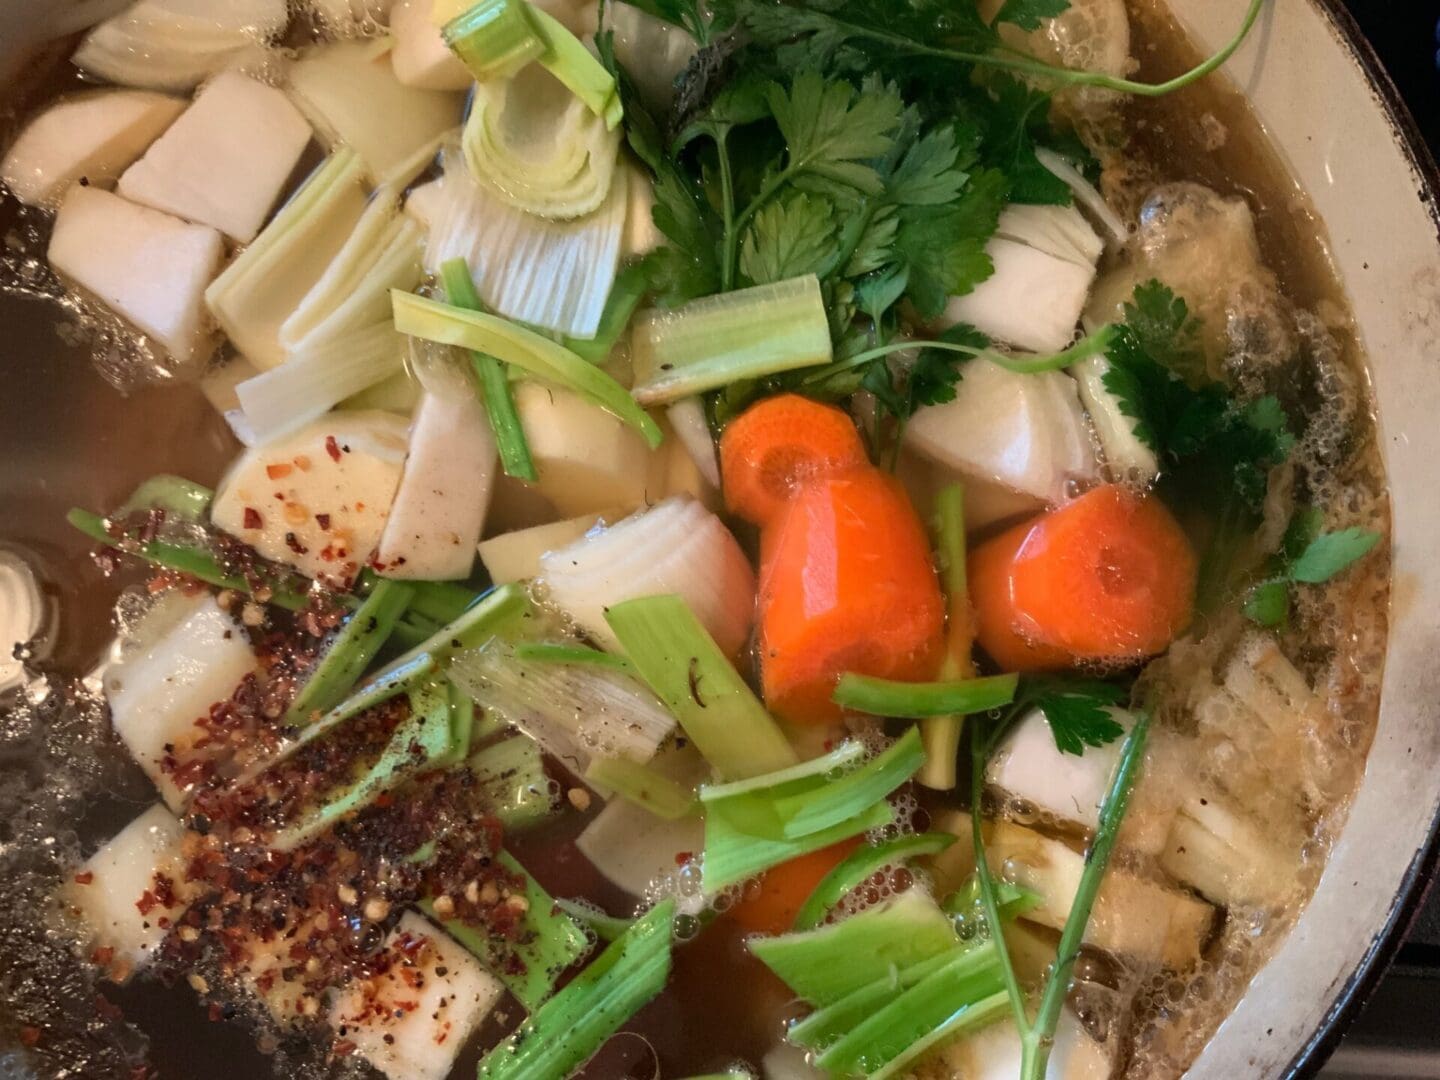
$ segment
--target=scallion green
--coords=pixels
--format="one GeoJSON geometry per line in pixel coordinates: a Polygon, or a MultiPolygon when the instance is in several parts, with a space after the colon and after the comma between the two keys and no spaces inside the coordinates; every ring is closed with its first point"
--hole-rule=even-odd
{"type": "Polygon", "coordinates": [[[345,624],[312,670],[286,712],[286,723],[293,725],[303,725],[319,717],[342,700],[359,679],[391,634],[413,598],[414,590],[407,584],[381,580],[345,624]]]}
{"type": "Polygon", "coordinates": [[[859,768],[812,791],[781,795],[775,799],[775,808],[783,824],[783,835],[790,840],[810,835],[852,818],[885,798],[913,776],[924,762],[924,750],[917,730],[911,727],[902,737],[880,754],[859,768]]]}
{"type": "Polygon", "coordinates": [[[948,833],[930,832],[864,845],[850,854],[820,881],[797,913],[793,927],[797,931],[806,931],[819,926],[826,916],[844,897],[867,881],[885,867],[902,863],[907,859],[936,854],[951,846],[956,838],[948,833]]]}
{"type": "Polygon", "coordinates": [[[836,702],[846,708],[885,717],[914,719],[983,712],[1009,704],[1013,701],[1018,684],[1018,675],[1011,674],[945,682],[907,683],[848,673],[841,677],[833,697],[836,702]]]}

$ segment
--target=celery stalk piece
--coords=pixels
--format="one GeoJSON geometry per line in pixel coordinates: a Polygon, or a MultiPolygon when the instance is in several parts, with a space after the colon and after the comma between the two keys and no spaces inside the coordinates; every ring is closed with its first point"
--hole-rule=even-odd
{"type": "Polygon", "coordinates": [[[527,4],[533,28],[545,43],[545,52],[537,58],[539,63],[562,83],[595,114],[604,118],[607,129],[614,130],[623,118],[623,108],[615,79],[581,41],[553,16],[538,6],[527,4]]]}
{"type": "Polygon", "coordinates": [[[482,645],[512,618],[516,617],[529,608],[529,600],[523,588],[516,585],[508,585],[492,590],[476,599],[474,603],[409,650],[367,681],[367,685],[379,681],[423,654],[432,655],[437,662],[444,662],[457,652],[482,645]]]}
{"type": "Polygon", "coordinates": [[[545,53],[547,44],[537,31],[526,0],[482,0],[443,26],[442,35],[445,43],[465,65],[478,81],[509,77],[545,53]]]}
{"type": "Polygon", "coordinates": [[[788,840],[804,837],[828,828],[848,819],[884,799],[912,777],[924,762],[924,752],[917,728],[912,727],[889,748],[861,767],[813,791],[781,795],[775,799],[775,808],[783,823],[783,834],[788,840]]]}
{"type": "Polygon", "coordinates": [[[681,598],[674,596],[656,596],[627,601],[607,609],[606,619],[634,666],[674,714],[702,755],[723,779],[747,779],[795,764],[797,757],[787,738],[681,598]]]}
{"type": "Polygon", "coordinates": [[[492,941],[488,934],[457,919],[444,920],[436,915],[432,897],[420,901],[422,910],[480,960],[515,996],[529,1011],[534,1012],[552,995],[559,976],[582,957],[589,948],[589,940],[580,926],[556,905],[556,901],[512,855],[502,851],[496,857],[506,870],[525,879],[524,897],[528,905],[524,918],[524,929],[518,942],[492,941]]]}
{"type": "MultiPolygon", "coordinates": [[[[937,561],[947,602],[947,625],[945,649],[940,675],[943,680],[968,679],[976,675],[973,662],[974,620],[968,590],[963,486],[957,483],[947,486],[937,495],[935,528],[937,561]]],[[[925,718],[920,726],[926,751],[926,762],[916,777],[920,784],[934,790],[952,790],[957,782],[957,763],[964,716],[955,714],[925,718]]]]}
{"type": "Polygon", "coordinates": [[[1011,674],[945,682],[907,683],[848,673],[841,677],[833,697],[834,701],[846,708],[878,716],[915,719],[982,712],[1013,703],[1019,676],[1011,674]]]}
{"type": "Polygon", "coordinates": [[[946,949],[925,960],[902,969],[893,970],[882,977],[848,994],[826,1007],[815,1010],[789,1027],[786,1038],[793,1044],[808,1049],[824,1049],[894,998],[898,992],[910,988],[953,961],[956,950],[946,949]]]}
{"type": "Polygon", "coordinates": [[[452,725],[450,697],[443,683],[427,681],[408,690],[412,714],[396,728],[377,761],[354,781],[326,795],[316,807],[307,810],[300,819],[285,827],[272,838],[271,845],[277,851],[292,851],[310,841],[347,816],[364,809],[382,795],[393,790],[414,776],[433,767],[450,753],[452,748],[452,725]]]}
{"type": "Polygon", "coordinates": [[[603,788],[609,788],[622,797],[667,820],[678,820],[693,814],[699,809],[696,798],[679,784],[645,766],[625,759],[595,757],[583,775],[586,780],[603,788]]]}
{"type": "MultiPolygon", "coordinates": [[[[416,592],[411,604],[413,611],[440,624],[454,621],[481,599],[481,595],[461,584],[443,582],[408,582],[416,592]]],[[[366,570],[366,580],[371,588],[381,578],[366,570]]]]}
{"type": "Polygon", "coordinates": [[[518,735],[505,738],[472,754],[468,763],[482,792],[487,796],[492,810],[508,831],[521,829],[539,823],[555,810],[550,781],[544,770],[543,758],[538,745],[526,737],[518,735]]]}
{"type": "Polygon", "coordinates": [[[155,509],[164,511],[167,518],[197,523],[202,521],[213,498],[213,490],[182,477],[168,474],[160,474],[143,481],[116,512],[122,517],[134,512],[155,509]]]}
{"type": "Polygon", "coordinates": [[[905,969],[956,948],[960,944],[950,920],[926,894],[912,889],[878,907],[869,908],[840,922],[807,932],[749,939],[748,948],[795,993],[822,1008],[831,1005],[874,982],[891,977],[892,971],[905,969]]]}
{"type": "Polygon", "coordinates": [[[599,939],[608,943],[615,941],[634,925],[637,920],[611,916],[593,907],[588,903],[562,898],[555,900],[556,907],[591,930],[599,939]]]}
{"type": "Polygon", "coordinates": [[[302,725],[316,719],[343,699],[359,679],[391,634],[413,597],[413,590],[407,585],[390,581],[381,581],[343,627],[319,661],[294,699],[285,717],[289,725],[302,725]]]}
{"type": "Polygon", "coordinates": [[[516,645],[515,654],[519,660],[566,664],[589,664],[616,669],[636,676],[634,665],[625,657],[587,647],[538,642],[527,642],[516,645]]]}
{"type": "Polygon", "coordinates": [[[889,1080],[934,1049],[997,1021],[1009,1010],[1007,993],[1003,990],[968,1005],[912,1044],[883,1067],[871,1074],[867,1080],[889,1080]]]}
{"type": "Polygon", "coordinates": [[[671,898],[656,906],[610,946],[583,972],[481,1061],[477,1080],[552,1080],[569,1074],[598,1051],[603,1042],[664,988],[671,968],[675,902],[671,898]]]}
{"type": "Polygon", "coordinates": [[[727,815],[712,808],[705,815],[705,843],[702,864],[702,883],[705,893],[710,894],[747,879],[775,866],[871,830],[887,826],[894,821],[893,809],[881,801],[847,820],[797,839],[773,839],[740,830],[727,815]]]}
{"type": "Polygon", "coordinates": [[[488,353],[532,376],[559,384],[576,392],[639,431],[654,449],[664,438],[658,426],[617,381],[555,342],[503,318],[461,309],[397,290],[392,292],[395,325],[398,331],[436,342],[488,353]]]}
{"type": "Polygon", "coordinates": [[[447,681],[445,688],[450,705],[450,740],[448,752],[431,762],[433,768],[446,769],[462,763],[469,753],[475,724],[475,708],[474,701],[447,681]]]}
{"type": "Polygon", "coordinates": [[[956,838],[949,833],[930,832],[862,846],[835,867],[820,881],[797,913],[793,927],[797,931],[806,931],[819,926],[829,912],[850,892],[868,880],[884,867],[901,863],[911,858],[937,854],[951,846],[956,838]]]}
{"type": "Polygon", "coordinates": [[[773,794],[779,791],[813,790],[825,776],[857,765],[866,755],[866,747],[857,740],[847,740],[834,749],[819,757],[772,772],[722,784],[707,784],[700,789],[699,798],[706,804],[717,803],[741,796],[759,793],[773,794]]]}
{"type": "MultiPolygon", "coordinates": [[[[471,351],[470,358],[482,390],[482,397],[496,441],[504,471],[507,475],[534,482],[538,478],[505,369],[499,360],[482,352],[471,351]]],[[[446,261],[441,268],[442,282],[450,303],[465,310],[480,311],[483,307],[464,259],[457,258],[446,261]]]]}
{"type": "MultiPolygon", "coordinates": [[[[1016,918],[1041,905],[1043,898],[1036,893],[1020,885],[1002,879],[995,882],[996,907],[1002,920],[1007,921],[1016,918]]],[[[962,887],[942,901],[942,910],[949,914],[980,923],[984,920],[983,898],[978,877],[972,876],[962,887]]]]}
{"type": "MultiPolygon", "coordinates": [[[[590,363],[603,364],[609,357],[625,331],[648,290],[648,281],[640,263],[633,263],[618,273],[605,303],[595,335],[589,339],[566,336],[562,343],[570,350],[590,363]]],[[[630,183],[644,183],[638,179],[632,179],[630,183]]]]}
{"type": "Polygon", "coordinates": [[[734,291],[695,301],[672,311],[650,310],[638,315],[632,335],[632,356],[635,378],[634,397],[644,405],[667,404],[736,382],[829,363],[833,353],[827,316],[817,277],[809,275],[772,284],[734,291]]]}

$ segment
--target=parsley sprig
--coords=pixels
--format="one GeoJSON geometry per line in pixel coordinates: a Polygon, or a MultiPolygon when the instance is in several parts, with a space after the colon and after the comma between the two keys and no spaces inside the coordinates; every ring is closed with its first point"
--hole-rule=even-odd
{"type": "Polygon", "coordinates": [[[1380,534],[1372,530],[1352,528],[1329,532],[1323,531],[1323,514],[1318,508],[1302,507],[1296,511],[1285,534],[1280,551],[1271,561],[1266,577],[1249,591],[1242,606],[1244,614],[1256,624],[1269,628],[1287,628],[1290,622],[1293,587],[1298,584],[1322,584],[1331,580],[1369,553],[1379,542],[1380,534]]]}

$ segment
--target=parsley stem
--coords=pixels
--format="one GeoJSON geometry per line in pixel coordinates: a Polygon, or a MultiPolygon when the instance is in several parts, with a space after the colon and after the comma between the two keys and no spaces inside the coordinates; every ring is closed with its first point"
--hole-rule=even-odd
{"type": "Polygon", "coordinates": [[[961,63],[967,63],[1051,79],[1063,86],[1090,86],[1138,96],[1160,97],[1181,89],[1203,78],[1219,68],[1238,50],[1257,20],[1266,0],[1251,0],[1250,7],[1235,36],[1217,52],[1187,72],[1160,83],[1145,83],[1112,76],[1099,72],[1069,70],[1036,60],[985,53],[977,53],[924,45],[902,36],[836,19],[831,22],[852,36],[869,38],[908,53],[961,63]]]}
{"type": "Polygon", "coordinates": [[[1006,723],[999,723],[987,732],[977,725],[971,731],[972,800],[971,823],[976,865],[976,876],[979,883],[985,920],[991,940],[998,946],[1001,968],[1014,1020],[1024,1045],[1029,1040],[1030,1028],[1024,995],[1005,942],[997,885],[986,856],[983,832],[983,801],[985,767],[995,742],[995,732],[1004,730],[1006,723]]]}
{"type": "Polygon", "coordinates": [[[738,228],[735,223],[734,190],[731,164],[728,152],[728,130],[716,134],[719,165],[724,234],[724,249],[722,255],[722,292],[734,289],[736,255],[738,244],[738,228]]]}

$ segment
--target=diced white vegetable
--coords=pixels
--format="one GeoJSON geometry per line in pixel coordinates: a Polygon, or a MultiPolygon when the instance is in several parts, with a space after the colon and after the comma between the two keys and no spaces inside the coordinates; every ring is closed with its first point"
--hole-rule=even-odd
{"type": "Polygon", "coordinates": [[[410,190],[405,199],[404,210],[428,231],[432,230],[447,206],[444,179],[437,179],[421,184],[410,190]]]}
{"type": "Polygon", "coordinates": [[[1119,401],[1104,384],[1104,378],[1109,369],[1109,361],[1103,356],[1092,356],[1081,361],[1070,369],[1078,385],[1080,397],[1087,411],[1112,476],[1118,480],[1134,480],[1147,483],[1159,474],[1158,460],[1153,450],[1142,442],[1135,434],[1136,419],[1124,414],[1119,401]]]}
{"type": "Polygon", "coordinates": [[[241,244],[254,240],[311,137],[309,125],[281,91],[238,73],[225,72],[209,83],[180,117],[120,179],[117,191],[127,198],[200,224],[212,225],[241,244]]]}
{"type": "MultiPolygon", "coordinates": [[[[1084,941],[1102,950],[1175,970],[1184,970],[1196,963],[1214,920],[1215,910],[1200,900],[1129,873],[1112,865],[1107,872],[1086,930],[1084,941]]],[[[1042,902],[1022,918],[1057,930],[1064,926],[1083,874],[1084,856],[1062,843],[1008,821],[996,822],[985,851],[994,871],[1037,894],[1042,902]]]]}
{"type": "Polygon", "coordinates": [[[672,820],[664,819],[629,801],[619,798],[611,800],[576,839],[575,846],[611,884],[637,897],[645,898],[662,889],[676,878],[678,865],[687,857],[704,850],[704,822],[698,815],[672,820]]]}
{"type": "Polygon", "coordinates": [[[656,17],[628,3],[616,2],[606,7],[607,28],[614,31],[615,56],[633,76],[642,100],[660,115],[667,115],[675,93],[675,80],[699,50],[698,41],[684,28],[656,17]]]}
{"type": "Polygon", "coordinates": [[[622,421],[568,389],[527,379],[513,386],[515,402],[539,478],[534,488],[567,517],[618,507],[635,508],[645,502],[649,486],[651,453],[643,437],[622,421]]]}
{"type": "Polygon", "coordinates": [[[986,251],[994,262],[994,273],[967,295],[951,298],[939,323],[946,326],[959,322],[971,324],[990,337],[1039,354],[1060,351],[1071,343],[1095,275],[1093,266],[1074,263],[1014,241],[996,237],[987,244],[986,251]]]}
{"type": "Polygon", "coordinates": [[[150,337],[181,364],[204,358],[210,340],[203,317],[203,293],[218,269],[224,250],[223,238],[215,229],[188,223],[96,188],[76,185],[66,196],[55,219],[48,251],[49,262],[60,273],[95,295],[102,303],[150,337]]]}
{"type": "Polygon", "coordinates": [[[422,397],[413,422],[405,468],[375,560],[383,577],[436,581],[468,578],[482,531],[498,464],[495,440],[477,394],[439,394],[427,391],[422,397]]]}
{"type": "MultiPolygon", "coordinates": [[[[1091,832],[1098,827],[1099,813],[1123,742],[1118,740],[1102,747],[1089,747],[1079,756],[1059,751],[1043,713],[1036,708],[1020,720],[997,750],[987,768],[987,783],[1012,798],[1018,799],[1062,822],[1068,822],[1091,832]]],[[[1173,764],[1180,751],[1173,741],[1158,734],[1151,740],[1141,782],[1136,786],[1120,835],[1121,844],[1149,855],[1157,855],[1164,847],[1174,820],[1179,799],[1173,764]]],[[[1122,710],[1110,709],[1111,715],[1128,731],[1134,719],[1122,710]]]]}
{"type": "Polygon", "coordinates": [[[464,63],[444,44],[439,27],[431,18],[433,0],[400,0],[391,11],[390,30],[393,41],[391,60],[396,78],[404,85],[429,90],[455,91],[466,90],[474,80],[464,63]]]}
{"type": "Polygon", "coordinates": [[[666,410],[671,427],[707,482],[718,491],[720,485],[720,474],[715,444],[700,397],[693,397],[676,402],[666,410]]]}
{"type": "Polygon", "coordinates": [[[145,616],[129,640],[121,644],[120,659],[106,668],[103,683],[114,729],[134,759],[154,783],[168,806],[178,814],[189,795],[161,765],[168,756],[174,766],[210,756],[192,745],[206,733],[196,722],[208,716],[212,705],[228,700],[245,677],[258,669],[246,632],[207,592],[191,597],[173,593],[145,616]]]}
{"type": "Polygon", "coordinates": [[[734,656],[748,638],[755,605],[755,577],[747,558],[723,522],[698,502],[677,496],[541,558],[541,580],[551,599],[587,632],[609,647],[619,646],[605,619],[606,608],[626,600],[655,595],[680,594],[725,654],[734,656]]]}
{"type": "Polygon", "coordinates": [[[964,490],[964,521],[967,534],[988,530],[995,525],[1034,515],[1045,509],[1046,500],[1017,492],[990,481],[963,474],[923,456],[913,449],[903,446],[894,472],[903,484],[918,513],[926,520],[933,517],[935,501],[940,492],[960,479],[964,490]]]}
{"type": "Polygon", "coordinates": [[[442,205],[432,223],[426,253],[426,267],[435,274],[452,258],[465,258],[480,297],[502,315],[582,339],[594,338],[615,279],[626,226],[629,185],[648,183],[626,169],[618,171],[603,202],[593,213],[567,220],[550,220],[513,207],[474,180],[459,153],[447,153],[442,205]]]}
{"type": "Polygon", "coordinates": [[[499,585],[533,579],[539,575],[541,560],[547,553],[567,546],[579,540],[604,520],[616,521],[625,516],[623,511],[600,514],[587,514],[549,524],[508,532],[483,541],[478,546],[478,553],[493,583],[499,585]]]}
{"type": "Polygon", "coordinates": [[[912,450],[958,473],[962,478],[979,480],[1053,504],[1064,500],[1069,480],[1096,480],[1098,469],[1073,380],[1063,373],[1017,374],[983,358],[967,363],[953,402],[920,408],[906,427],[905,444],[912,450]]]}
{"type": "Polygon", "coordinates": [[[370,42],[339,42],[312,48],[290,68],[290,94],[330,146],[349,146],[357,152],[377,183],[402,185],[424,168],[444,134],[460,123],[463,94],[409,87],[397,80],[387,57],[376,55],[370,42]]]}
{"type": "Polygon", "coordinates": [[[997,227],[996,235],[1083,267],[1094,267],[1104,250],[1104,243],[1075,206],[1035,205],[1012,203],[1002,212],[997,227]]]}
{"type": "Polygon", "coordinates": [[[1230,908],[1257,906],[1280,907],[1291,897],[1297,887],[1295,868],[1300,857],[1297,845],[1279,840],[1211,789],[1193,788],[1186,792],[1164,851],[1160,856],[1160,866],[1175,879],[1191,887],[1212,902],[1230,908]]]}
{"type": "Polygon", "coordinates": [[[286,362],[237,385],[236,392],[248,429],[261,444],[318,419],[340,402],[403,371],[404,339],[394,331],[392,323],[377,323],[362,330],[338,334],[332,338],[323,338],[296,351],[286,362]]]}
{"type": "Polygon", "coordinates": [[[94,184],[116,178],[182,113],[186,103],[179,99],[144,91],[112,90],[81,95],[53,105],[28,124],[10,148],[0,167],[0,178],[21,202],[34,206],[51,204],[81,177],[94,184]]]}
{"type": "Polygon", "coordinates": [[[148,963],[170,927],[188,905],[190,893],[186,886],[181,844],[185,830],[165,806],[158,804],[140,815],[80,866],[61,888],[61,901],[86,923],[94,948],[114,951],[108,966],[109,977],[122,983],[148,963]],[[167,881],[176,901],[168,907],[160,902],[156,893],[165,891],[167,881]]]}
{"type": "Polygon", "coordinates": [[[222,481],[211,509],[214,525],[249,544],[266,558],[292,566],[309,577],[347,584],[370,557],[381,536],[402,472],[409,438],[406,419],[383,411],[334,412],[297,432],[244,453],[222,481]]]}
{"type": "Polygon", "coordinates": [[[242,408],[235,387],[259,374],[259,370],[243,356],[235,355],[225,359],[208,371],[198,384],[207,400],[217,413],[224,414],[229,411],[242,408]]]}
{"type": "Polygon", "coordinates": [[[92,29],[71,60],[88,73],[119,84],[157,89],[188,90],[222,69],[253,65],[261,68],[269,55],[266,44],[285,30],[290,14],[285,0],[142,0],[92,29]]]}
{"type": "Polygon", "coordinates": [[[237,408],[224,411],[223,416],[235,439],[243,446],[247,448],[252,448],[259,445],[261,441],[245,414],[243,409],[237,408]]]}
{"type": "Polygon", "coordinates": [[[286,351],[280,340],[281,327],[329,268],[354,231],[368,204],[363,165],[352,151],[342,150],[331,156],[271,220],[259,237],[227,267],[206,292],[206,302],[235,347],[256,366],[270,369],[285,360],[286,351]]]}
{"type": "MultiPolygon", "coordinates": [[[[1021,1073],[1022,1046],[1013,1021],[1005,1018],[951,1044],[932,1060],[942,1064],[952,1075],[969,1080],[1012,1080],[1021,1073]]],[[[1072,1012],[1065,1008],[1056,1027],[1055,1039],[1045,1074],[1047,1080],[1108,1080],[1113,1070],[1113,1061],[1105,1045],[1093,1040],[1072,1012]]]]}
{"type": "Polygon", "coordinates": [[[474,1029],[489,1015],[504,994],[503,984],[485,971],[467,950],[418,914],[406,912],[386,942],[394,958],[386,973],[348,984],[332,1006],[328,1019],[339,1036],[353,1043],[359,1055],[392,1080],[445,1080],[474,1029]],[[424,942],[417,951],[411,947],[415,941],[424,942]]]}
{"type": "MultiPolygon", "coordinates": [[[[1124,244],[1129,237],[1129,230],[1122,219],[1112,210],[1099,191],[1072,165],[1060,155],[1047,147],[1036,147],[1036,156],[1045,167],[1069,186],[1075,198],[1103,228],[1110,243],[1118,245],[1124,244]]],[[[1117,22],[1125,22],[1124,4],[1118,4],[1117,22]]],[[[1127,23],[1126,43],[1121,50],[1121,58],[1128,58],[1128,27],[1127,23]]],[[[1115,0],[1104,0],[1111,3],[1115,0]]]]}

